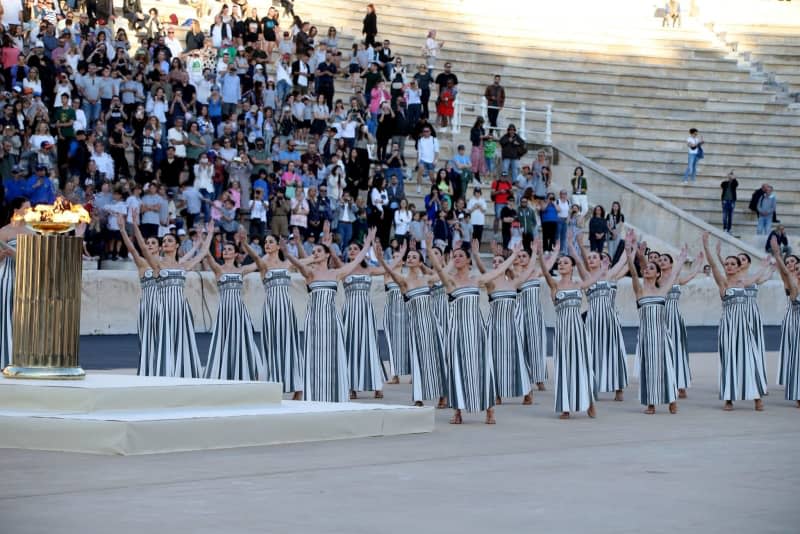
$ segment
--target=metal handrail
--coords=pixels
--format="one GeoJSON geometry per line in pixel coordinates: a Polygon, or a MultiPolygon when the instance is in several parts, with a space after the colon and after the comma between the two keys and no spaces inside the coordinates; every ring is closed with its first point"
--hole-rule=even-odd
{"type": "MultiPolygon", "coordinates": [[[[489,106],[486,97],[481,97],[479,109],[480,109],[480,115],[488,125],[488,113],[489,109],[501,109],[507,112],[512,112],[512,115],[518,118],[518,130],[519,134],[522,138],[527,140],[531,138],[541,136],[545,145],[549,146],[552,145],[552,107],[549,103],[544,110],[538,109],[531,110],[527,108],[525,101],[521,101],[519,107],[505,106],[501,108],[496,106],[489,106]],[[544,116],[545,122],[545,130],[527,130],[527,120],[531,115],[536,116],[544,116]]],[[[454,105],[454,113],[452,124],[454,133],[460,133],[462,125],[462,121],[463,111],[465,107],[471,107],[475,110],[475,105],[465,101],[457,95],[454,105]]],[[[500,127],[488,127],[489,131],[494,130],[501,131],[500,127]]]]}

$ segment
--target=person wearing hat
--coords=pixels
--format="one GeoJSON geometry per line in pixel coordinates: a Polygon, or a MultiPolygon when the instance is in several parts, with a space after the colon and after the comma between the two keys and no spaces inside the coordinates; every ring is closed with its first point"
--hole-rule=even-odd
{"type": "Polygon", "coordinates": [[[224,115],[229,115],[234,114],[241,98],[241,84],[240,79],[236,72],[236,68],[234,64],[229,64],[225,72],[220,79],[220,85],[222,101],[222,111],[224,115]]]}
{"type": "Polygon", "coordinates": [[[26,182],[23,196],[27,196],[33,206],[41,204],[52,204],[55,200],[56,196],[53,184],[47,174],[49,169],[46,164],[38,163],[35,168],[35,172],[26,182]]]}
{"type": "Polygon", "coordinates": [[[25,176],[25,170],[23,166],[19,164],[16,164],[11,167],[10,175],[3,179],[3,187],[5,195],[5,203],[10,203],[17,198],[24,197],[28,198],[27,184],[28,180],[25,176]]]}
{"type": "Polygon", "coordinates": [[[507,129],[507,132],[500,138],[499,143],[501,147],[502,166],[502,170],[509,173],[512,181],[516,179],[519,173],[519,164],[520,160],[527,152],[526,144],[525,140],[518,136],[514,125],[510,124],[507,129]]]}

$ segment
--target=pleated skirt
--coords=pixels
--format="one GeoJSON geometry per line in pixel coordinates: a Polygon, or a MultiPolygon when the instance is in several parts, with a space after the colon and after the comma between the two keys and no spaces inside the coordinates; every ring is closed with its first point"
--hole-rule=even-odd
{"type": "Polygon", "coordinates": [[[628,376],[626,364],[626,351],[620,322],[611,300],[610,291],[601,289],[588,294],[589,307],[586,319],[586,327],[591,353],[593,357],[594,387],[595,394],[602,392],[612,392],[625,389],[628,384],[628,376]]]}
{"type": "Polygon", "coordinates": [[[761,361],[757,343],[753,336],[748,307],[747,297],[734,293],[733,296],[726,296],[723,300],[723,311],[718,331],[718,348],[720,356],[720,401],[752,400],[761,398],[766,390],[766,383],[762,381],[759,369],[761,361]]]}
{"type": "Polygon", "coordinates": [[[428,287],[411,290],[406,294],[407,301],[406,306],[409,325],[409,350],[412,373],[412,396],[414,402],[447,396],[447,368],[445,364],[445,353],[441,337],[432,312],[432,302],[428,287]]]}
{"type": "Polygon", "coordinates": [[[639,392],[640,402],[644,406],[673,403],[677,397],[677,384],[672,357],[671,338],[668,334],[665,319],[665,300],[661,297],[643,297],[637,302],[639,319],[638,352],[640,359],[639,392]]]}
{"type": "Polygon", "coordinates": [[[528,282],[523,285],[518,295],[515,316],[521,338],[521,346],[532,383],[544,383],[548,377],[546,361],[546,349],[547,345],[546,332],[540,301],[540,287],[538,279],[534,284],[528,282]]]}
{"type": "Polygon", "coordinates": [[[409,351],[409,324],[405,303],[398,284],[388,284],[386,288],[386,302],[384,312],[384,330],[389,351],[390,368],[392,376],[412,375],[412,366],[409,351]]]}
{"type": "Polygon", "coordinates": [[[12,363],[12,336],[13,310],[15,279],[15,261],[11,258],[6,258],[0,262],[0,369],[4,368],[12,363]]]}
{"type": "Polygon", "coordinates": [[[447,339],[447,349],[450,365],[448,369],[448,401],[451,408],[473,412],[483,411],[494,406],[496,394],[492,359],[486,350],[486,336],[485,327],[479,306],[479,290],[475,288],[461,288],[452,293],[452,316],[448,321],[449,327],[447,339]]]}
{"type": "Polygon", "coordinates": [[[490,307],[487,325],[487,338],[486,349],[493,362],[496,387],[496,395],[500,397],[516,397],[528,394],[531,390],[531,382],[528,367],[522,345],[522,338],[515,315],[516,305],[516,291],[498,291],[490,294],[490,307]]]}
{"type": "Polygon", "coordinates": [[[677,387],[680,389],[685,389],[691,387],[691,372],[689,361],[687,338],[685,323],[679,308],[679,302],[680,294],[674,295],[671,292],[666,299],[665,317],[667,330],[667,334],[670,338],[671,342],[670,347],[671,353],[671,357],[675,371],[677,387]]]}
{"type": "Polygon", "coordinates": [[[155,372],[157,376],[167,376],[199,378],[203,375],[196,342],[194,324],[191,310],[184,296],[183,284],[161,287],[159,301],[161,305],[156,317],[158,324],[157,354],[155,372]]]}
{"type": "Polygon", "coordinates": [[[305,341],[304,345],[305,363],[303,392],[305,400],[331,402],[347,402],[349,398],[349,389],[346,353],[344,343],[344,329],[335,304],[338,282],[315,282],[309,285],[310,292],[305,321],[305,341]]]}
{"type": "Polygon", "coordinates": [[[345,347],[349,372],[349,381],[351,390],[358,391],[378,391],[383,389],[384,371],[380,358],[377,328],[369,291],[360,289],[346,290],[345,302],[343,307],[342,318],[345,334],[345,347]]]}
{"type": "Polygon", "coordinates": [[[242,298],[241,283],[221,282],[220,287],[220,301],[213,327],[209,353],[204,375],[208,379],[239,380],[261,380],[266,374],[262,357],[255,339],[253,324],[242,298]]]}
{"type": "Polygon", "coordinates": [[[159,297],[158,283],[155,278],[142,278],[141,283],[141,294],[139,304],[139,310],[137,322],[137,331],[139,343],[140,356],[137,374],[141,376],[157,376],[156,366],[158,350],[158,309],[160,305],[158,301],[159,297]]]}
{"type": "Polygon", "coordinates": [[[557,303],[554,343],[555,413],[587,411],[595,399],[591,348],[580,311],[580,295],[570,303],[557,303]]]}
{"type": "Polygon", "coordinates": [[[748,289],[748,300],[747,307],[748,321],[750,325],[752,338],[753,337],[757,352],[756,372],[758,373],[758,381],[763,384],[763,391],[765,394],[768,390],[768,384],[765,359],[765,350],[763,325],[761,316],[757,301],[757,288],[752,289],[748,289]]]}
{"type": "Polygon", "coordinates": [[[284,394],[303,390],[304,384],[304,354],[300,347],[299,330],[294,308],[291,301],[287,285],[278,284],[265,281],[265,299],[262,317],[260,343],[265,362],[265,381],[282,382],[284,394]]]}
{"type": "Polygon", "coordinates": [[[795,300],[789,308],[782,324],[778,383],[784,385],[785,391],[785,399],[793,401],[800,400],[800,300],[795,300]]]}

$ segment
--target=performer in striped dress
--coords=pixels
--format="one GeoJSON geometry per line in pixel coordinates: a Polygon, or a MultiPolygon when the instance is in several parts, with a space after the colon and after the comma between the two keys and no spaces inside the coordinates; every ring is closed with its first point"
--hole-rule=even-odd
{"type": "Polygon", "coordinates": [[[243,267],[236,264],[237,251],[233,243],[224,243],[222,253],[223,265],[219,265],[211,255],[211,250],[207,251],[209,258],[208,264],[216,277],[219,290],[219,305],[212,331],[212,336],[204,376],[209,379],[238,380],[263,380],[266,375],[264,360],[256,342],[253,325],[242,296],[245,275],[254,272],[258,267],[254,263],[243,267]]]}
{"type": "MultiPolygon", "coordinates": [[[[765,358],[764,336],[763,325],[758,304],[758,286],[771,278],[774,273],[774,267],[765,271],[762,276],[758,278],[751,284],[744,288],[748,297],[748,313],[754,338],[758,347],[760,364],[758,370],[760,375],[760,379],[763,383],[765,388],[765,395],[768,395],[765,358]]],[[[742,264],[742,276],[747,276],[749,272],[751,264],[751,260],[749,255],[741,252],[738,256],[742,264]]]]}
{"type": "Polygon", "coordinates": [[[412,370],[409,349],[409,336],[407,312],[400,286],[395,281],[390,281],[387,276],[385,280],[386,301],[384,311],[384,330],[387,341],[392,379],[387,383],[394,384],[399,384],[399,376],[412,375],[412,370]]]}
{"type": "Polygon", "coordinates": [[[335,261],[327,245],[320,243],[314,247],[313,252],[307,265],[288,253],[285,243],[281,241],[281,250],[287,259],[305,279],[308,286],[309,296],[305,324],[304,358],[305,362],[303,392],[305,400],[331,402],[347,402],[349,387],[347,361],[344,339],[344,328],[335,303],[339,280],[348,277],[365,257],[374,239],[376,231],[373,227],[368,233],[364,247],[353,261],[338,268],[331,268],[329,261],[335,261]]]}
{"type": "Polygon", "coordinates": [[[795,401],[797,408],[800,408],[800,280],[797,275],[798,267],[798,259],[795,255],[787,257],[785,263],[780,254],[780,248],[777,242],[777,238],[773,237],[770,244],[770,249],[774,257],[790,303],[789,308],[782,324],[778,383],[785,386],[785,400],[795,401]]]}
{"type": "Polygon", "coordinates": [[[288,261],[281,260],[279,256],[279,244],[275,237],[271,235],[264,238],[264,256],[260,258],[247,242],[243,241],[244,249],[255,261],[265,288],[265,298],[262,315],[260,345],[265,364],[265,373],[262,380],[283,383],[283,393],[293,393],[293,400],[303,399],[304,368],[303,353],[300,346],[299,331],[295,311],[289,293],[291,282],[290,270],[295,270],[288,261]]]}
{"type": "Polygon", "coordinates": [[[23,197],[18,197],[9,204],[12,211],[12,222],[0,229],[0,370],[12,363],[12,332],[15,277],[15,266],[16,244],[18,235],[32,233],[21,218],[31,206],[29,201],[23,197]]]}
{"type": "MultiPolygon", "coordinates": [[[[156,317],[158,312],[158,280],[149,262],[137,250],[127,233],[125,216],[120,215],[117,220],[122,239],[138,270],[141,289],[137,327],[140,354],[137,374],[141,376],[151,376],[155,375],[157,321],[156,317]]],[[[159,243],[157,238],[150,237],[144,240],[145,246],[151,257],[158,257],[159,251],[159,243]]]]}
{"type": "MultiPolygon", "coordinates": [[[[602,392],[615,392],[614,401],[623,401],[624,391],[628,384],[626,352],[620,321],[612,299],[616,291],[612,289],[611,283],[626,275],[628,270],[626,258],[621,256],[619,263],[609,270],[604,268],[605,263],[600,253],[584,250],[584,246],[580,244],[580,261],[576,262],[581,279],[588,279],[592,274],[600,273],[600,278],[585,291],[589,306],[586,318],[586,328],[593,360],[594,386],[595,397],[602,392]]],[[[578,254],[574,246],[574,240],[568,236],[570,253],[577,258],[578,254]]]]}
{"type": "Polygon", "coordinates": [[[592,419],[596,414],[591,348],[584,323],[581,317],[582,290],[586,289],[596,282],[603,273],[599,270],[577,284],[573,279],[576,262],[572,256],[560,256],[557,265],[559,280],[555,280],[547,268],[540,243],[536,245],[540,266],[550,290],[556,311],[554,346],[555,410],[561,419],[570,419],[570,412],[585,411],[592,419]]]}
{"type": "MultiPolygon", "coordinates": [[[[496,385],[491,350],[487,350],[486,329],[480,309],[480,287],[502,276],[512,266],[517,254],[517,250],[495,270],[476,276],[471,273],[470,254],[468,250],[460,248],[452,252],[454,273],[448,273],[435,255],[431,256],[434,269],[446,288],[452,301],[452,315],[446,339],[446,349],[449,353],[448,383],[449,405],[456,410],[451,424],[462,424],[462,409],[471,412],[486,410],[486,424],[495,424],[494,411],[496,385]]],[[[432,237],[428,236],[428,250],[432,249],[432,237]]]]}
{"type": "MultiPolygon", "coordinates": [[[[639,313],[638,352],[640,359],[639,388],[640,403],[646,407],[645,414],[654,414],[656,404],[669,404],[669,413],[677,413],[677,382],[673,360],[672,338],[668,332],[666,313],[666,296],[679,276],[680,269],[673,270],[669,277],[664,277],[657,262],[649,262],[644,255],[646,244],[640,243],[638,250],[642,273],[641,281],[633,262],[635,236],[631,230],[626,237],[626,245],[627,261],[639,313]]],[[[683,265],[687,255],[685,246],[678,259],[678,265],[683,265]]]]}
{"type": "MultiPolygon", "coordinates": [[[[138,226],[133,224],[134,232],[142,254],[158,274],[157,291],[158,308],[154,316],[158,326],[155,344],[155,360],[151,367],[154,375],[198,378],[202,376],[202,369],[196,344],[194,322],[191,310],[184,294],[186,274],[204,259],[205,254],[188,254],[179,260],[177,259],[178,245],[176,237],[167,233],[161,240],[162,257],[155,257],[150,254],[138,226]]],[[[208,250],[214,235],[214,225],[211,221],[207,227],[207,236],[201,245],[201,250],[208,250]]]]}
{"type": "MultiPolygon", "coordinates": [[[[514,266],[516,276],[520,282],[517,299],[515,317],[521,337],[522,349],[531,380],[540,392],[545,390],[545,382],[548,378],[546,360],[547,339],[540,299],[540,293],[541,283],[539,279],[542,275],[537,261],[531,259],[530,251],[524,249],[519,252],[517,261],[514,266]],[[526,277],[522,276],[531,264],[535,269],[526,277]]],[[[558,254],[550,254],[546,263],[549,271],[558,259],[558,254]]],[[[532,403],[532,394],[529,399],[532,403]]]]}
{"type": "Polygon", "coordinates": [[[403,293],[408,324],[408,347],[412,378],[412,400],[416,406],[423,406],[423,400],[438,399],[438,409],[447,407],[446,398],[447,370],[443,343],[433,311],[433,304],[429,285],[434,277],[424,273],[421,253],[417,250],[409,250],[406,256],[407,276],[400,273],[400,266],[392,267],[385,262],[380,245],[377,241],[374,245],[377,258],[388,275],[403,293]]]}
{"type": "MultiPolygon", "coordinates": [[[[528,269],[520,273],[519,279],[514,277],[513,265],[503,274],[486,282],[486,288],[489,295],[490,309],[487,324],[487,353],[491,355],[494,368],[496,387],[496,404],[501,405],[503,397],[516,397],[523,396],[523,405],[530,405],[533,401],[530,374],[522,344],[522,335],[516,315],[516,302],[517,292],[522,280],[527,280],[534,271],[536,263],[528,261],[528,269]]],[[[505,260],[502,249],[497,248],[493,257],[493,269],[498,269],[505,260]]],[[[481,274],[486,272],[479,255],[475,253],[473,260],[481,274]]],[[[473,239],[472,250],[479,250],[479,242],[473,239]]],[[[513,263],[519,263],[520,248],[513,263]]]]}
{"type": "Polygon", "coordinates": [[[727,256],[721,268],[713,258],[709,250],[709,235],[707,231],[703,236],[703,243],[706,256],[709,260],[714,279],[719,289],[723,308],[718,334],[718,342],[720,357],[720,400],[725,401],[724,408],[727,411],[733,410],[735,400],[754,400],[755,411],[763,411],[762,397],[766,390],[766,385],[762,379],[758,369],[761,364],[757,345],[750,322],[748,297],[744,288],[759,278],[764,273],[760,273],[749,279],[743,279],[741,271],[742,261],[736,256],[727,256]]]}
{"type": "MultiPolygon", "coordinates": [[[[441,333],[442,339],[445,339],[448,331],[448,323],[450,315],[449,308],[449,299],[443,283],[434,276],[431,283],[431,295],[433,302],[433,310],[436,321],[441,333]]],[[[434,257],[438,260],[440,264],[445,264],[445,259],[441,250],[437,247],[432,247],[427,249],[430,263],[431,261],[431,265],[434,257]]],[[[445,268],[446,272],[450,272],[452,265],[448,262],[445,268]]]]}
{"type": "MultiPolygon", "coordinates": [[[[691,373],[689,362],[687,339],[685,324],[679,308],[679,301],[681,294],[681,286],[687,284],[701,272],[703,267],[705,258],[704,253],[700,252],[695,258],[693,270],[684,276],[680,276],[681,266],[677,269],[679,274],[666,296],[666,312],[667,332],[672,341],[670,346],[673,364],[675,371],[678,390],[678,398],[687,398],[686,390],[691,384],[691,373]]],[[[674,262],[671,254],[660,254],[658,262],[661,272],[661,281],[672,277],[674,262]]]]}

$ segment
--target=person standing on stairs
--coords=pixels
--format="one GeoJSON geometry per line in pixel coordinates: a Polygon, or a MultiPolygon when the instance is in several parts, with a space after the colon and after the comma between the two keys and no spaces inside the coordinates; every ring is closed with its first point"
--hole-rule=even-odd
{"type": "Polygon", "coordinates": [[[690,177],[692,183],[696,182],[697,166],[698,160],[704,158],[702,144],[703,146],[704,141],[696,128],[691,128],[689,131],[690,136],[686,140],[688,148],[688,164],[683,179],[683,184],[688,184],[690,177]]]}
{"type": "Polygon", "coordinates": [[[366,9],[366,14],[363,20],[362,31],[362,35],[364,35],[364,41],[366,46],[375,45],[375,38],[378,32],[377,25],[377,16],[374,4],[368,3],[366,9]]]}
{"type": "Polygon", "coordinates": [[[490,128],[493,130],[497,129],[497,121],[500,110],[503,108],[505,100],[505,91],[503,87],[500,83],[501,76],[499,74],[494,76],[493,84],[486,87],[484,96],[487,101],[487,112],[490,128]]]}
{"type": "Polygon", "coordinates": [[[737,199],[736,190],[738,186],[738,182],[734,176],[734,172],[732,170],[727,176],[726,180],[721,182],[721,196],[722,208],[723,230],[730,234],[732,227],[732,221],[735,204],[737,199]]]}

